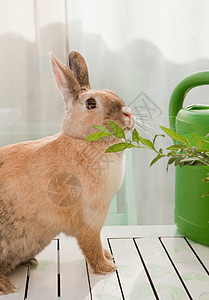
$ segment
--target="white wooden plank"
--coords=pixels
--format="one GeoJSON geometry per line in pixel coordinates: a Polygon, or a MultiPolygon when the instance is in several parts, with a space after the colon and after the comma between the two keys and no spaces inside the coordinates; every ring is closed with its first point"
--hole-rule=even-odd
{"type": "MultiPolygon", "coordinates": [[[[161,226],[106,226],[102,232],[102,242],[105,249],[110,250],[107,241],[107,237],[120,238],[125,236],[126,239],[111,239],[110,241],[114,254],[124,294],[126,300],[131,299],[155,299],[155,297],[132,239],[127,239],[130,237],[156,237],[135,239],[147,267],[157,292],[159,296],[160,300],[175,299],[187,299],[182,291],[181,283],[173,268],[164,250],[157,245],[158,236],[170,238],[161,238],[185,283],[187,288],[194,299],[209,299],[209,278],[206,272],[184,239],[179,237],[182,235],[176,230],[176,226],[161,226]]],[[[74,239],[61,235],[60,245],[61,249],[61,299],[90,300],[88,280],[86,272],[85,260],[74,239]]],[[[28,299],[51,299],[57,299],[57,246],[55,240],[36,258],[40,261],[37,269],[31,271],[28,295],[28,299]]],[[[90,270],[90,283],[92,290],[92,299],[105,300],[122,299],[120,288],[116,273],[105,276],[95,275],[90,270]]],[[[17,293],[6,296],[2,296],[1,299],[17,300],[24,299],[27,267],[20,267],[8,276],[12,283],[19,288],[17,293]]],[[[207,268],[209,268],[209,247],[197,243],[190,240],[191,245],[207,268]]]]}
{"type": "Polygon", "coordinates": [[[141,261],[136,248],[132,239],[111,239],[110,242],[114,255],[115,260],[118,267],[118,271],[125,299],[129,300],[134,299],[140,300],[141,299],[151,300],[156,299],[141,261]]]}
{"type": "Polygon", "coordinates": [[[75,238],[64,238],[60,240],[60,258],[61,266],[60,264],[61,278],[61,299],[65,300],[66,299],[86,300],[90,300],[90,294],[87,275],[86,264],[84,257],[81,251],[75,238]]]}
{"type": "Polygon", "coordinates": [[[27,274],[27,267],[25,266],[20,266],[12,272],[7,275],[7,277],[15,286],[18,290],[15,293],[0,297],[1,300],[24,300],[25,286],[27,274]]]}
{"type": "Polygon", "coordinates": [[[144,226],[106,226],[104,227],[106,235],[109,238],[118,238],[147,237],[151,237],[170,236],[182,236],[182,234],[178,231],[176,226],[174,225],[155,225],[149,226],[151,225],[146,225],[144,226]]]}
{"type": "MultiPolygon", "coordinates": [[[[209,296],[209,277],[206,272],[197,259],[192,251],[189,247],[186,242],[183,238],[162,238],[162,241],[166,248],[168,252],[184,282],[187,288],[193,299],[207,299],[209,296]]],[[[208,250],[208,256],[209,254],[209,248],[208,250]]]]}
{"type": "Polygon", "coordinates": [[[197,254],[209,272],[209,247],[205,245],[201,244],[198,243],[189,239],[187,239],[190,244],[197,254]]]}
{"type": "Polygon", "coordinates": [[[31,269],[30,276],[28,294],[28,299],[33,300],[50,300],[57,299],[57,241],[53,240],[50,245],[49,245],[36,257],[39,263],[37,267],[31,269]]]}
{"type": "Polygon", "coordinates": [[[162,300],[175,299],[189,299],[189,298],[185,291],[181,282],[167,256],[158,238],[142,238],[140,239],[136,239],[136,243],[143,258],[149,273],[151,277],[160,299],[162,300]]]}
{"type": "MultiPolygon", "coordinates": [[[[99,299],[110,300],[112,299],[117,300],[121,300],[122,298],[121,292],[119,284],[117,277],[116,272],[103,276],[94,274],[88,265],[90,282],[92,295],[93,299],[96,299],[101,300],[99,299]]],[[[103,246],[103,248],[108,250],[110,252],[109,246],[108,244],[104,229],[101,233],[101,238],[103,246]]]]}

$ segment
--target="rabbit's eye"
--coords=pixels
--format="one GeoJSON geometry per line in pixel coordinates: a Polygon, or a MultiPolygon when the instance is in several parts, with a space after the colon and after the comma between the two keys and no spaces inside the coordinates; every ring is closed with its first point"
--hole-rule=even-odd
{"type": "Polygon", "coordinates": [[[90,110],[96,108],[96,103],[95,99],[91,98],[86,101],[86,106],[88,110],[90,110]]]}

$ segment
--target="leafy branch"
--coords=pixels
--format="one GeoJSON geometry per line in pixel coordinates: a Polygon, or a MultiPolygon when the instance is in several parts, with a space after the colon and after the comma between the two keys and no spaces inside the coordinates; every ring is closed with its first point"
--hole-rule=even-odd
{"type": "MultiPolygon", "coordinates": [[[[151,166],[155,163],[162,158],[166,157],[168,158],[167,169],[168,171],[168,167],[173,164],[181,167],[186,165],[189,166],[209,166],[209,141],[205,139],[201,140],[195,133],[190,140],[189,140],[170,129],[162,126],[159,127],[164,131],[164,134],[159,134],[154,136],[153,140],[146,139],[139,135],[138,131],[135,128],[132,133],[132,140],[127,139],[123,130],[120,126],[112,121],[108,122],[110,129],[100,125],[93,125],[93,127],[99,131],[91,135],[86,138],[87,141],[95,141],[103,138],[109,136],[120,142],[113,144],[104,152],[108,153],[115,152],[119,152],[124,150],[128,148],[136,148],[153,150],[157,154],[155,158],[151,161],[150,166],[151,166]],[[164,154],[162,148],[157,149],[155,145],[156,141],[159,137],[166,137],[165,134],[168,136],[177,142],[179,144],[174,144],[166,148],[166,152],[164,154]]],[[[209,172],[206,178],[201,181],[205,182],[209,182],[209,172]]],[[[205,138],[209,138],[209,134],[207,134],[205,138]]],[[[208,193],[203,196],[209,195],[209,191],[208,193]]]]}

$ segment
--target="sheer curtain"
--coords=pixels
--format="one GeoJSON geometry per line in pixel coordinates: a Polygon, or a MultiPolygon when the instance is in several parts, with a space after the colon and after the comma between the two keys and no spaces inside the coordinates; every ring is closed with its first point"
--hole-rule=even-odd
{"type": "MultiPolygon", "coordinates": [[[[168,126],[168,111],[169,99],[173,89],[184,76],[197,71],[209,69],[209,2],[205,0],[157,0],[59,0],[18,0],[0,0],[0,64],[1,68],[0,85],[0,141],[1,145],[31,138],[37,138],[60,131],[60,123],[63,116],[63,104],[53,82],[49,67],[48,54],[50,50],[62,60],[66,62],[67,52],[74,49],[80,51],[86,59],[89,69],[92,88],[109,88],[123,98],[125,102],[133,108],[139,123],[139,130],[144,137],[150,138],[159,132],[159,125],[168,126]]],[[[173,224],[174,196],[174,168],[170,167],[168,175],[165,170],[166,162],[161,161],[149,169],[149,164],[153,157],[153,153],[136,149],[133,153],[133,167],[138,220],[139,224],[173,224]]],[[[208,103],[209,87],[202,87],[191,91],[186,99],[185,104],[194,103],[208,103]]],[[[169,145],[171,141],[167,139],[159,139],[159,146],[169,145]]]]}
{"type": "Polygon", "coordinates": [[[7,1],[0,1],[0,64],[1,68],[0,89],[0,125],[1,145],[15,142],[26,139],[41,137],[58,131],[60,122],[63,116],[63,104],[59,94],[55,87],[51,73],[49,63],[49,52],[54,51],[60,59],[65,61],[66,57],[65,4],[63,1],[44,1],[20,0],[18,1],[11,0],[7,1]]]}

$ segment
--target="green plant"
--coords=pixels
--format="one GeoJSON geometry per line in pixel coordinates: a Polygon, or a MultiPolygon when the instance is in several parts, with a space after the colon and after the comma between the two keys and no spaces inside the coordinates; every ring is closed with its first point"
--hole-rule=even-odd
{"type": "MultiPolygon", "coordinates": [[[[151,161],[150,166],[151,166],[155,163],[162,158],[168,157],[167,170],[170,165],[174,164],[175,166],[179,165],[181,167],[186,165],[189,166],[209,166],[209,150],[204,146],[209,145],[209,141],[205,139],[203,140],[197,137],[195,132],[190,140],[178,134],[172,130],[162,126],[159,127],[164,131],[164,134],[155,135],[153,140],[146,139],[140,136],[136,129],[133,130],[132,135],[132,139],[127,139],[125,133],[121,127],[112,121],[109,121],[110,130],[104,126],[98,125],[92,126],[99,131],[91,135],[86,138],[87,141],[95,141],[103,138],[109,136],[113,138],[118,142],[112,145],[105,151],[106,153],[115,152],[119,152],[129,148],[149,149],[156,153],[156,157],[151,161]],[[169,137],[178,142],[170,146],[163,150],[162,148],[157,149],[155,145],[157,138],[161,137],[165,137],[165,134],[169,137]]],[[[209,172],[207,176],[202,182],[209,182],[209,172]]],[[[209,191],[208,193],[202,196],[209,195],[209,191]]],[[[209,137],[209,134],[207,134],[206,138],[209,137]]]]}

